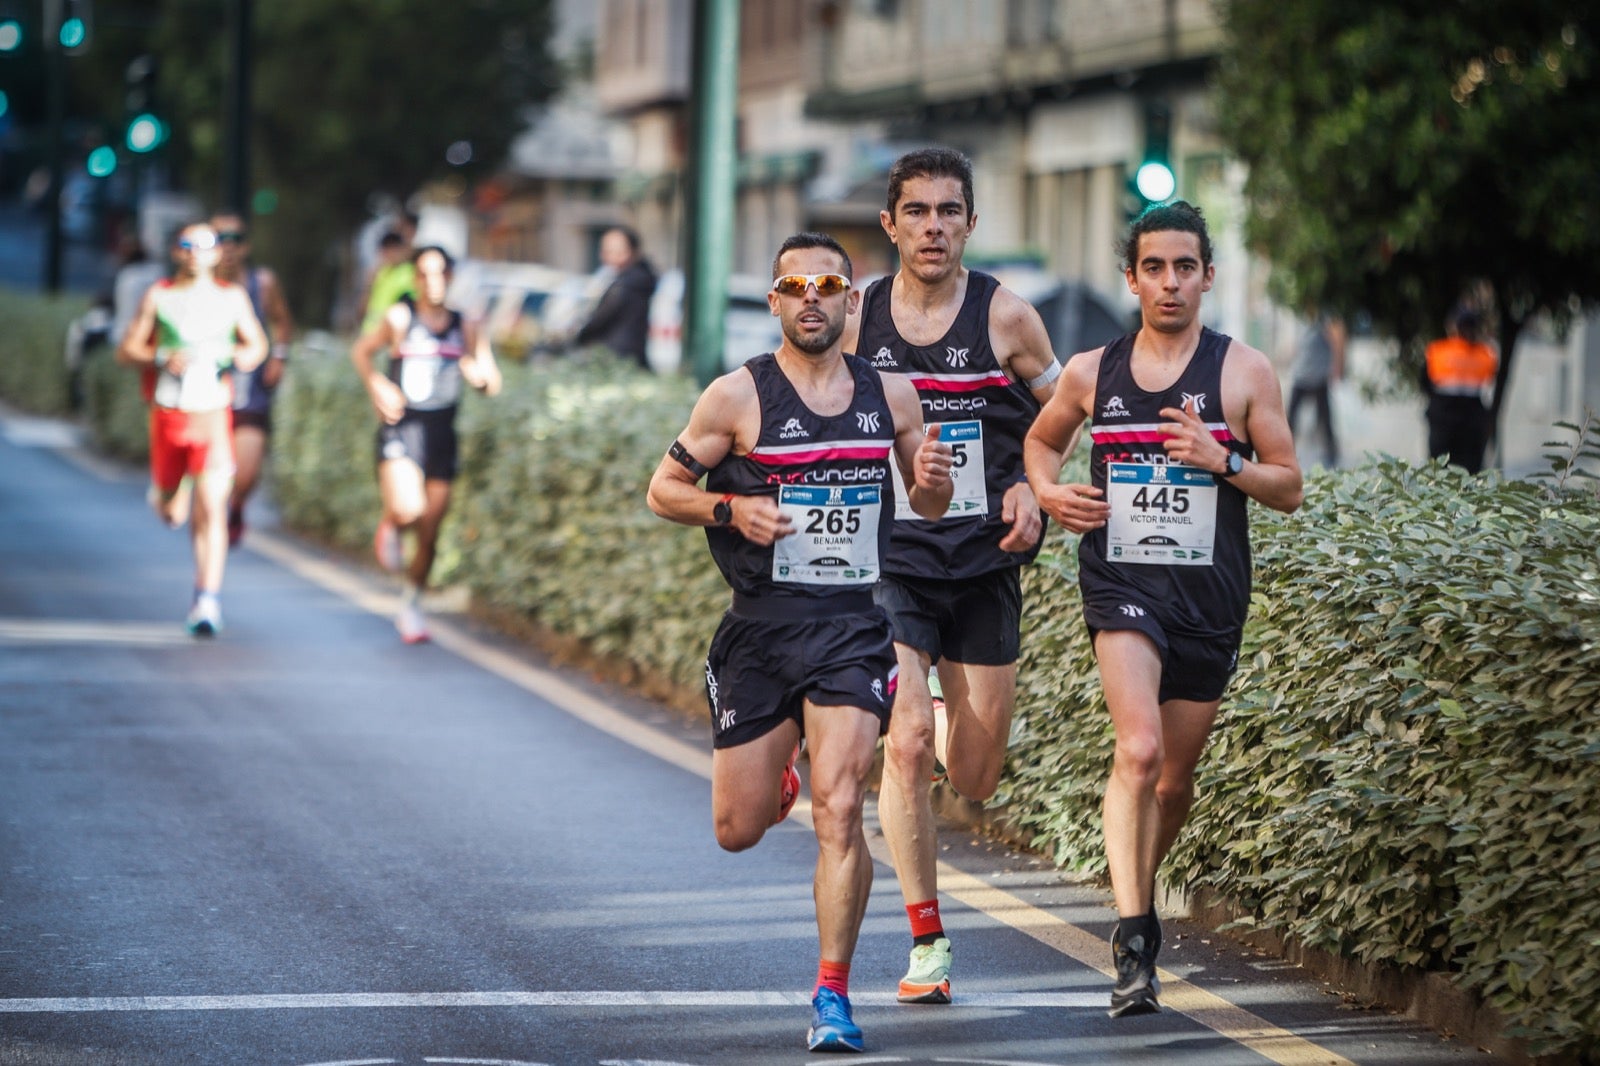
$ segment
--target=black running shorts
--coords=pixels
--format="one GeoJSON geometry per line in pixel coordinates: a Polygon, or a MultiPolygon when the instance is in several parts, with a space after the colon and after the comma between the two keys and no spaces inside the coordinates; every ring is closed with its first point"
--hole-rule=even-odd
{"type": "Polygon", "coordinates": [[[1214,635],[1194,635],[1169,631],[1162,625],[1157,608],[1122,591],[1106,589],[1084,600],[1083,614],[1092,639],[1106,630],[1134,630],[1145,634],[1155,643],[1162,657],[1162,673],[1158,701],[1163,703],[1173,699],[1199,702],[1212,702],[1220,700],[1237,666],[1242,630],[1214,635]]]}
{"type": "Polygon", "coordinates": [[[426,479],[454,481],[458,468],[458,448],[455,420],[456,409],[452,407],[439,410],[407,410],[398,423],[380,425],[377,436],[377,461],[405,458],[410,459],[422,469],[426,479]]]}
{"type": "Polygon", "coordinates": [[[887,620],[877,608],[868,607],[868,613],[793,621],[757,619],[727,611],[711,644],[706,663],[707,690],[715,748],[735,747],[760,737],[790,718],[796,721],[804,733],[804,700],[823,706],[856,706],[878,716],[880,736],[886,729],[894,698],[897,664],[887,620]]]}
{"type": "Polygon", "coordinates": [[[886,611],[892,623],[895,641],[924,652],[934,664],[945,658],[961,664],[1002,666],[1015,663],[1019,655],[1022,599],[1019,567],[1008,567],[969,579],[953,580],[914,578],[903,575],[884,575],[874,589],[874,599],[886,611]]]}
{"type": "Polygon", "coordinates": [[[265,434],[270,435],[272,427],[270,410],[266,411],[242,410],[234,409],[232,417],[232,423],[235,430],[242,428],[253,428],[260,429],[265,434]]]}

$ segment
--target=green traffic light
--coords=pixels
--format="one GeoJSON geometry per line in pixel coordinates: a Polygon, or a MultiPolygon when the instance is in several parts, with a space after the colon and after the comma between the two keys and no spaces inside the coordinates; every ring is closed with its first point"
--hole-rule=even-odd
{"type": "Polygon", "coordinates": [[[1140,196],[1149,203],[1163,202],[1171,198],[1176,190],[1176,178],[1170,166],[1159,160],[1148,160],[1140,166],[1135,177],[1135,185],[1140,196]]]}
{"type": "Polygon", "coordinates": [[[155,115],[144,113],[137,116],[129,123],[126,133],[126,144],[129,150],[136,153],[147,153],[159,146],[165,138],[166,134],[165,126],[155,115]]]}
{"type": "Polygon", "coordinates": [[[87,28],[83,19],[79,17],[72,17],[64,20],[61,24],[59,32],[59,42],[64,49],[72,49],[80,47],[85,41],[87,34],[87,28]]]}
{"type": "Polygon", "coordinates": [[[24,34],[21,22],[15,18],[7,18],[0,21],[0,54],[8,54],[20,51],[24,40],[24,34]]]}
{"type": "Polygon", "coordinates": [[[102,145],[94,149],[89,155],[86,162],[86,170],[92,177],[101,178],[111,175],[116,169],[117,161],[115,150],[109,146],[102,145]]]}

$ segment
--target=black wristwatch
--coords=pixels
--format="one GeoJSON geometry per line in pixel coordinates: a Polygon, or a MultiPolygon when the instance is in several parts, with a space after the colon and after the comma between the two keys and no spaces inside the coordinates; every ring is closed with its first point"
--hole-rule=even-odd
{"type": "Polygon", "coordinates": [[[1224,470],[1220,472],[1220,476],[1226,479],[1241,473],[1244,467],[1244,459],[1241,454],[1230,450],[1227,456],[1224,470]]]}
{"type": "Polygon", "coordinates": [[[718,526],[725,526],[730,524],[732,520],[731,500],[735,498],[733,494],[726,494],[713,506],[713,518],[718,526]]]}

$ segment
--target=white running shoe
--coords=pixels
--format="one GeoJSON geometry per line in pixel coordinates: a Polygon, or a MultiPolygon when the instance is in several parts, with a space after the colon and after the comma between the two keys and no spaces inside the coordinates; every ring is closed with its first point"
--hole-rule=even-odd
{"type": "Polygon", "coordinates": [[[395,627],[406,644],[417,644],[429,641],[431,637],[421,608],[414,604],[404,604],[396,617],[395,627]]]}
{"type": "Polygon", "coordinates": [[[223,627],[220,605],[215,597],[203,596],[196,600],[186,619],[186,627],[189,634],[198,637],[211,637],[217,635],[223,627]]]}

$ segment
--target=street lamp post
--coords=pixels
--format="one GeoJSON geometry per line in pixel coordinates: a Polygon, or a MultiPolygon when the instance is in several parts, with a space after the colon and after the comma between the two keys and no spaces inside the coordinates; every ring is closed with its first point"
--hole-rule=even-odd
{"type": "Polygon", "coordinates": [[[248,220],[252,209],[251,196],[250,142],[252,108],[253,0],[232,0],[231,46],[232,58],[227,97],[227,144],[222,202],[248,220]]]}

